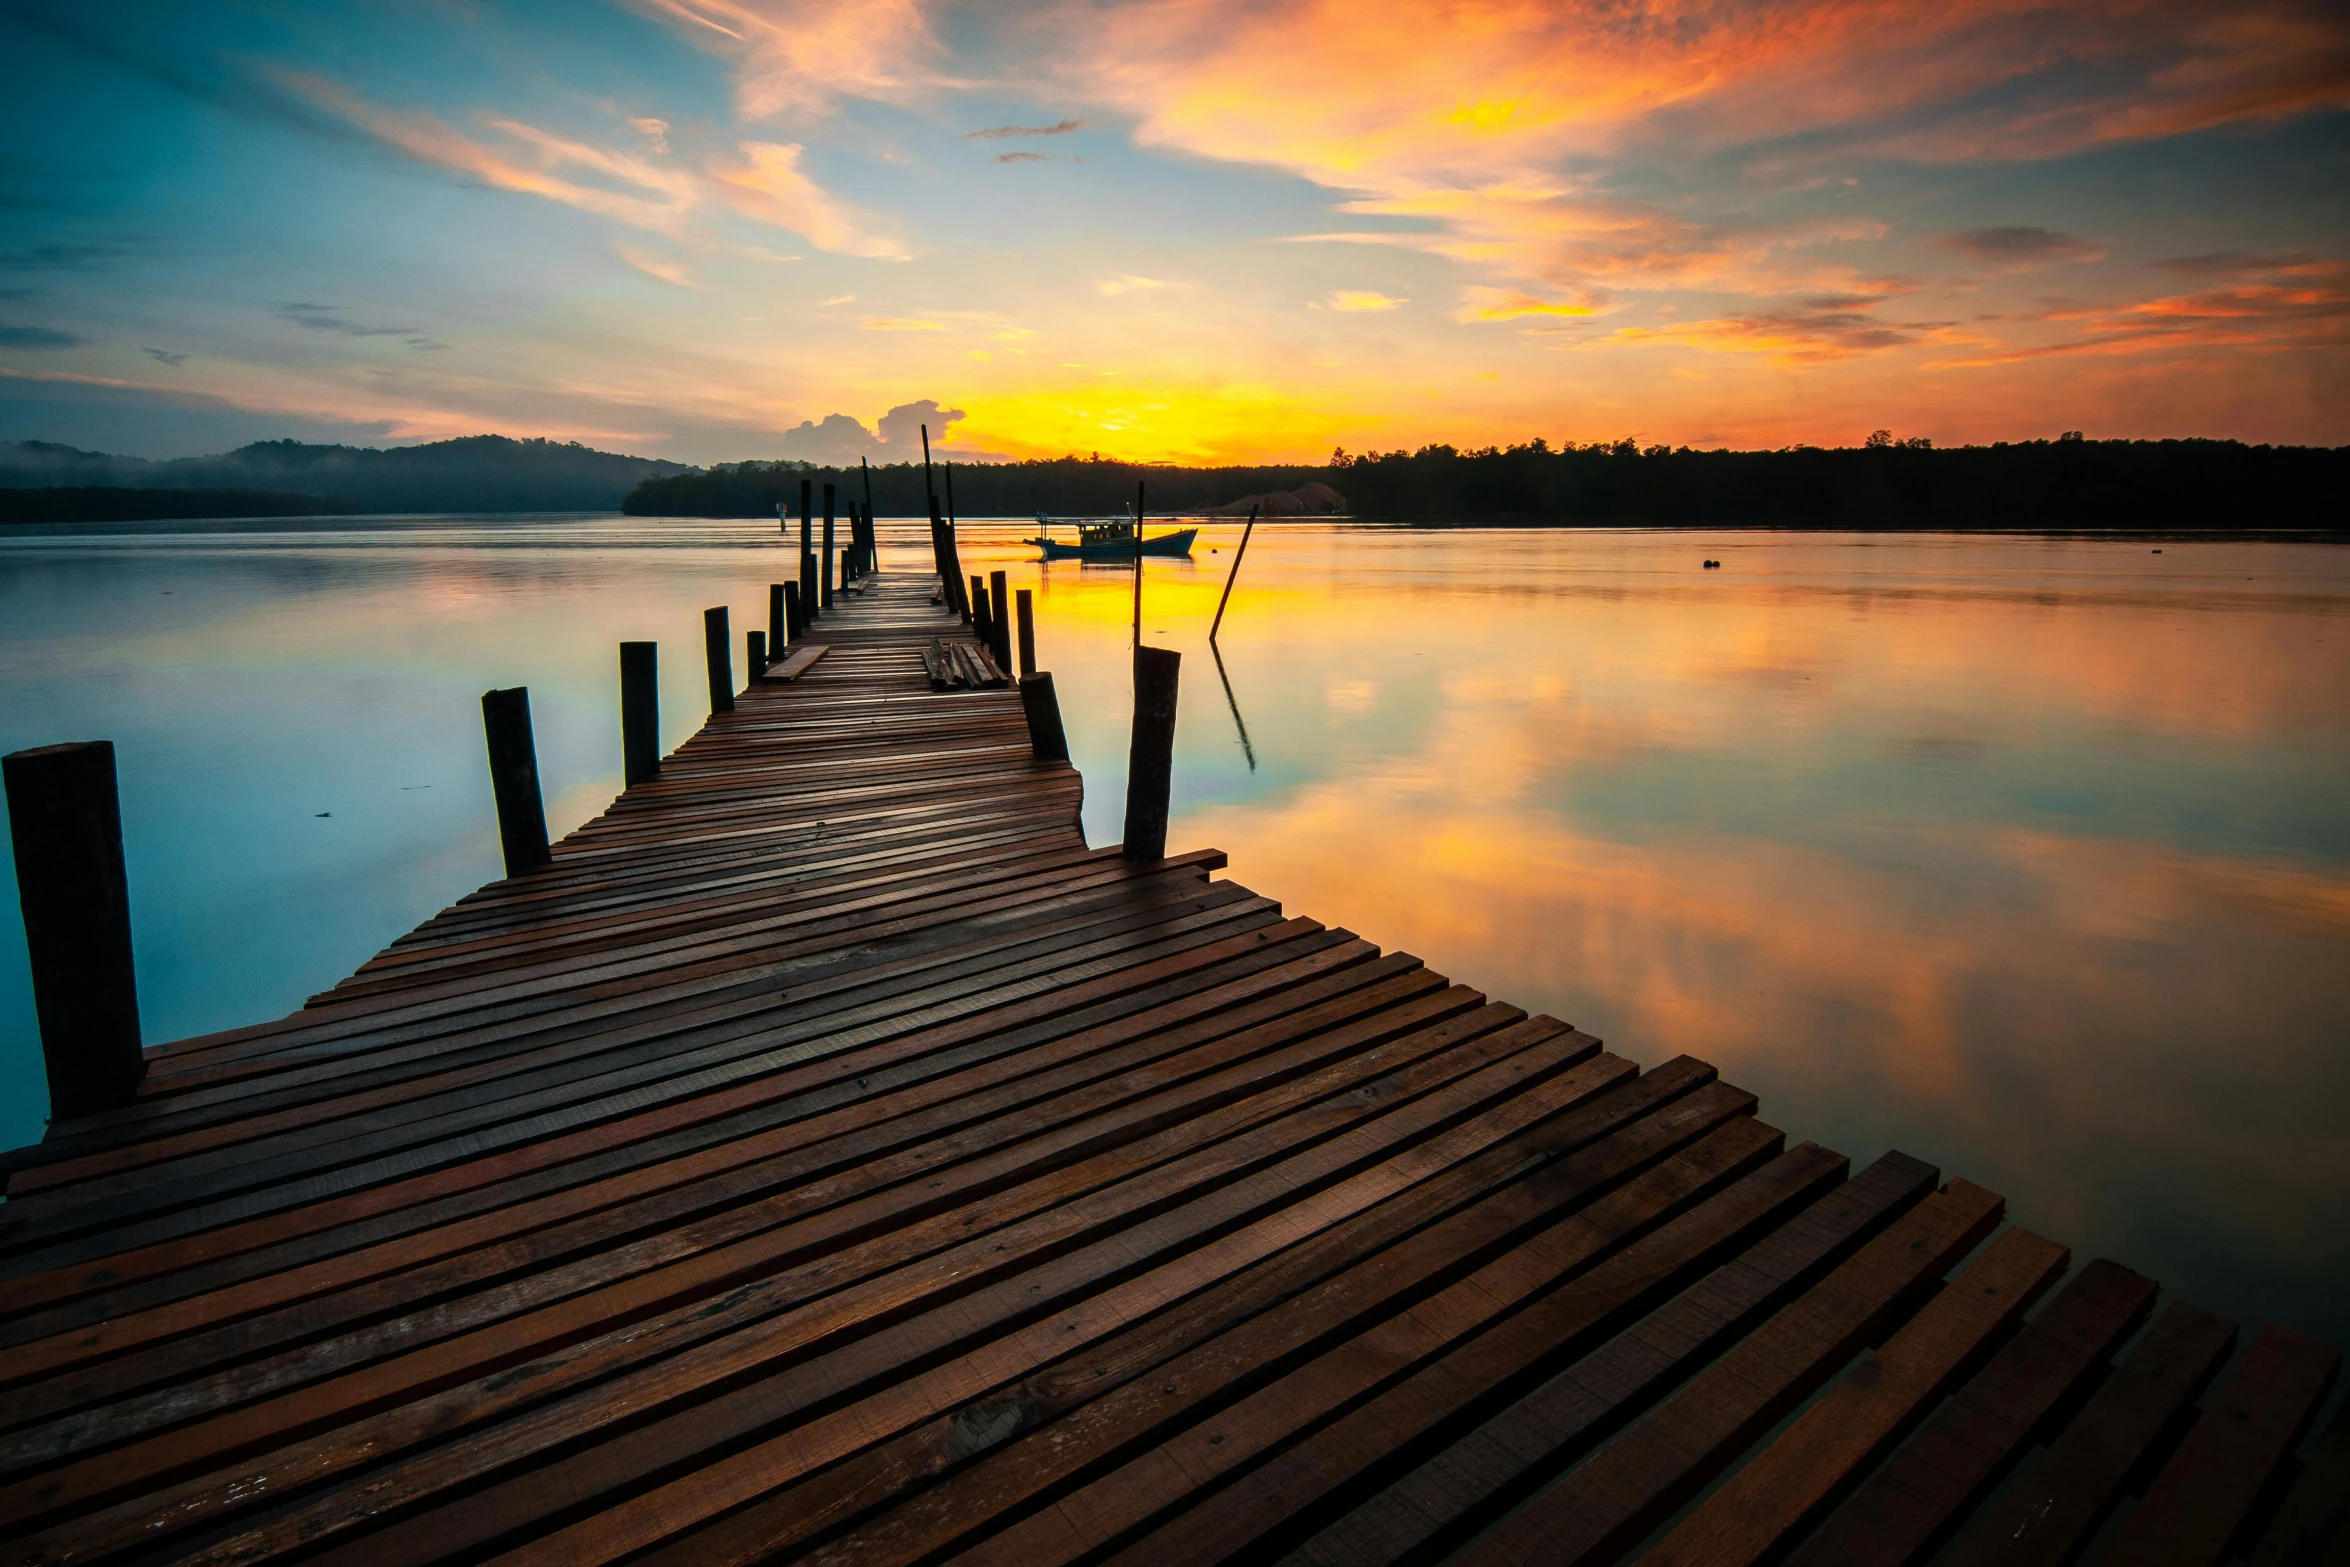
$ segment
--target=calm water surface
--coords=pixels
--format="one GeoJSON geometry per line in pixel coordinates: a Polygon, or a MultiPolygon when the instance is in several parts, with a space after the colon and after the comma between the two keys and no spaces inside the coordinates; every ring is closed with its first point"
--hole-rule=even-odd
{"type": "MultiPolygon", "coordinates": [[[[1571,1020],[1643,1063],[1691,1052],[1759,1095],[1766,1120],[1865,1160],[1897,1146],[2010,1195],[2015,1220],[2139,1268],[2209,1306],[2350,1342],[2350,550],[2319,545],[1669,532],[1414,532],[1294,525],[1257,532],[1213,662],[1204,638],[1238,529],[1209,528],[1193,561],[1150,564],[1145,635],[1185,654],[1171,846],[1227,849],[1235,879],[1518,1004],[1571,1020]]],[[[606,518],[161,525],[71,536],[0,532],[0,749],[89,737],[118,742],[145,1031],[156,1041],[280,1014],[499,869],[477,700],[488,685],[529,685],[552,827],[568,831],[618,790],[617,641],[661,642],[665,742],[681,742],[703,717],[699,609],[729,601],[737,629],[764,624],[765,584],[785,562],[767,526],[606,518]]],[[[1094,843],[1116,840],[1124,788],[1128,571],[1031,561],[1015,527],[966,524],[966,564],[1037,589],[1042,661],[1057,673],[1094,843]]],[[[45,1107],[20,928],[0,918],[0,1145],[38,1137],[45,1107]]],[[[884,563],[913,568],[922,554],[904,531],[884,563]]]]}

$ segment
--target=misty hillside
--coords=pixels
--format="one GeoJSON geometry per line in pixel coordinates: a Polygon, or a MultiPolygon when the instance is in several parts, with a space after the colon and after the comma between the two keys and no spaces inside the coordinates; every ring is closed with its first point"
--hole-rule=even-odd
{"type": "Polygon", "coordinates": [[[155,462],[43,442],[0,442],[0,489],[124,487],[148,490],[228,490],[296,493],[336,501],[361,512],[454,512],[610,510],[644,480],[691,472],[684,464],[595,451],[575,443],[481,435],[421,445],[381,449],[284,441],[262,442],[214,456],[155,462]]]}

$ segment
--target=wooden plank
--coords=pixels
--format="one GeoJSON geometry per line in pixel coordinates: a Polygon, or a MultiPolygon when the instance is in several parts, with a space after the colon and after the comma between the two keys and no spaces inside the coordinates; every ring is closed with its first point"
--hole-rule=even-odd
{"type": "MultiPolygon", "coordinates": [[[[1629,1065],[1604,1058],[1583,1071],[1607,1070],[1615,1087],[1587,1105],[1530,1129],[1296,1246],[1231,1274],[1181,1305],[1106,1341],[1094,1351],[1005,1388],[979,1404],[940,1416],[906,1436],[677,1543],[662,1554],[682,1561],[757,1561],[882,1500],[912,1491],[951,1468],[961,1472],[917,1495],[843,1543],[857,1561],[908,1561],[929,1556],[1001,1513],[1022,1509],[1088,1462],[1191,1401],[1212,1400],[1386,1306],[1545,1219],[1552,1206],[1535,1176],[1709,1081],[1710,1070],[1684,1057],[1625,1085],[1629,1065]]],[[[1681,1176],[1662,1167],[1623,1188],[1629,1194],[1681,1176]]]]}
{"type": "Polygon", "coordinates": [[[791,649],[781,662],[768,665],[758,678],[766,681],[787,683],[795,681],[833,650],[829,643],[803,643],[791,649]]]}
{"type": "Polygon", "coordinates": [[[2339,1373],[2340,1350],[2279,1326],[2264,1327],[2242,1359],[2220,1384],[2181,1444],[2119,1528],[2112,1549],[2112,1560],[2155,1567],[2213,1567],[2229,1558],[2239,1530],[2273,1474],[2300,1443],[2339,1373]]]}
{"type": "MultiPolygon", "coordinates": [[[[1570,1214],[1533,1242],[1169,1443],[1189,1484],[1173,1500],[1183,1510],[1127,1540],[1114,1561],[1265,1559],[1380,1486],[1386,1475],[1483,1414],[1519,1379],[1536,1379],[1593,1347],[1661,1295],[1842,1180],[1844,1159],[1808,1144],[1722,1190],[1714,1190],[1776,1149],[1778,1134],[1742,1120],[1706,1141],[1737,1155],[1689,1194],[1707,1199],[1689,1211],[1639,1215],[1653,1233],[1625,1232],[1604,1203],[1570,1214]],[[1292,1443],[1221,1489],[1208,1491],[1207,1478],[1239,1465],[1251,1446],[1250,1403],[1277,1404],[1276,1436],[1292,1443]],[[1343,1413],[1336,1394],[1369,1389],[1375,1380],[1391,1384],[1343,1413]]],[[[1074,1511],[1074,1499],[1045,1516],[1061,1521],[1074,1511]]]]}
{"type": "Polygon", "coordinates": [[[1800,1567],[1896,1567],[1921,1558],[1946,1535],[2021,1452],[2050,1412],[2135,1330],[2151,1307],[2157,1289],[2152,1281],[2103,1259],[2090,1263],[1837,1510],[1792,1557],[1800,1567]]]}
{"type": "MultiPolygon", "coordinates": [[[[434,1559],[574,1506],[578,1497],[697,1453],[683,1496],[660,1488],[597,1518],[593,1529],[549,1533],[542,1541],[581,1560],[654,1542],[637,1533],[671,1503],[715,1509],[750,1500],[780,1482],[930,1415],[945,1386],[1031,1367],[1165,1305],[1247,1260],[1278,1249],[1553,1114],[1578,1091],[1558,1067],[1579,1052],[1534,1045],[1458,1077],[1457,1048],[1395,1075],[1402,1102],[1389,1107],[1386,1093],[1349,1095],[1155,1170],[1147,1178],[1042,1214],[738,1332],[660,1357],[643,1368],[469,1439],[445,1444],[372,1482],[364,1495],[329,1497],[219,1547],[243,1554],[269,1538],[305,1539],[375,1521],[388,1505],[413,1504],[542,1452],[561,1461],[444,1501],[325,1556],[381,1564],[434,1559]],[[1313,1126],[1332,1131],[1309,1148],[1201,1190],[1201,1178],[1241,1169],[1313,1126]],[[810,1359],[794,1361],[794,1348],[875,1320],[893,1324],[810,1359]],[[890,1382],[893,1370],[947,1352],[976,1334],[982,1341],[921,1376],[890,1382]],[[1138,1224],[1089,1233],[1187,1190],[1201,1193],[1138,1224]],[[615,1400],[660,1416],[621,1433],[610,1427],[615,1400]],[[811,1420],[818,1406],[858,1387],[864,1400],[811,1420]],[[1011,1324],[1059,1298],[1067,1303],[1024,1329],[1011,1324]],[[1003,1251],[1003,1234],[1022,1240],[1033,1266],[1003,1251]],[[745,1435],[776,1422],[780,1433],[738,1447],[745,1435]],[[1168,1259],[1135,1275],[1136,1256],[1168,1259]],[[932,1292],[943,1298],[906,1316],[932,1292]]],[[[371,1460],[367,1422],[337,1436],[371,1460]]],[[[447,1395],[442,1407],[470,1408],[478,1387],[447,1395]]],[[[642,1328],[627,1343],[632,1358],[647,1358],[642,1328]]],[[[567,1357],[590,1364],[611,1338],[567,1357]]],[[[697,1317],[674,1325],[708,1338],[697,1317]]],[[[768,1280],[739,1293],[772,1294],[768,1280]]]]}
{"type": "Polygon", "coordinates": [[[2306,1457],[2300,1474],[2251,1558],[2251,1567],[2339,1567],[2350,1558],[2350,1405],[2336,1416],[2324,1439],[2306,1457]]]}
{"type": "MultiPolygon", "coordinates": [[[[668,1232],[658,1256],[666,1262],[757,1230],[782,1189],[797,1217],[855,1190],[928,1174],[951,1157],[957,1167],[901,1203],[906,1219],[941,1205],[965,1187],[1001,1181],[1256,1093],[1262,1106],[1284,1081],[1364,1042],[1366,1030],[1329,1031],[1378,1010],[1398,1029],[1427,1014],[1390,1010],[1444,984],[1405,961],[1383,960],[1361,971],[1375,983],[1358,988],[1353,967],[1307,989],[1307,1006],[1287,992],[1186,1028],[1156,1031],[1121,1049],[1085,1052],[1065,1066],[971,1089],[932,1074],[906,1078],[917,1094],[889,1094],[894,1074],[876,1073],[830,1115],[795,1124],[788,1135],[734,1140],[697,1159],[663,1164],[655,1190],[632,1174],[432,1232],[424,1244],[456,1255],[447,1263],[418,1272],[394,1267],[419,1249],[415,1243],[319,1272],[291,1306],[265,1317],[243,1315],[261,1298],[282,1298],[295,1281],[272,1275],[269,1297],[247,1288],[230,1304],[195,1302],[29,1346],[18,1365],[97,1358],[144,1338],[174,1337],[168,1348],[45,1388],[62,1406],[168,1379],[183,1413],[193,1389],[187,1379],[215,1358],[247,1355],[273,1342],[301,1339],[463,1287],[493,1283],[537,1262],[550,1269],[499,1289],[537,1302],[618,1274],[607,1264],[568,1259],[629,1242],[650,1261],[644,1238],[668,1232]],[[190,1333],[201,1312],[238,1319],[210,1335],[190,1333]],[[677,1233],[667,1228],[730,1202],[737,1205],[677,1233]],[[368,1279],[325,1294],[318,1285],[353,1277],[368,1279]]],[[[248,1399],[275,1384],[273,1368],[248,1363],[218,1385],[223,1399],[248,1399]]],[[[489,1300],[434,1311],[433,1336],[489,1318],[489,1300]]],[[[404,1318],[375,1331],[387,1341],[415,1344],[424,1334],[404,1318]]],[[[30,1420],[51,1401],[21,1395],[4,1424],[30,1420]]],[[[321,1370],[323,1350],[314,1344],[296,1362],[307,1377],[321,1370]]]]}
{"type": "Polygon", "coordinates": [[[1463,1562],[1573,1564],[1614,1561],[1726,1468],[1739,1454],[1889,1326],[1999,1222],[2004,1199],[1961,1179],[1956,1181],[1918,1205],[1592,1457],[1538,1494],[1462,1553],[1463,1562]]]}
{"type": "Polygon", "coordinates": [[[2094,1532],[2144,1456],[2205,1387],[2234,1348],[2237,1325],[2191,1305],[2173,1303],[2037,1459],[2029,1463],[2015,1484],[1973,1521],[1950,1557],[1951,1567],[2053,1567],[2068,1560],[2094,1532]]]}
{"type": "Polygon", "coordinates": [[[2019,1319],[2062,1274],[2070,1259],[2066,1247],[2013,1226],[1878,1350],[1851,1371],[1766,1448],[1733,1475],[1641,1560],[1659,1567],[1682,1563],[1744,1564],[1769,1558],[1800,1533],[1926,1406],[1986,1344],[2019,1319]]]}
{"type": "Polygon", "coordinates": [[[1299,1546],[1286,1560],[1341,1567],[1424,1559],[1450,1540],[1465,1539],[1633,1416],[1931,1192],[1938,1172],[1900,1153],[1888,1153],[1857,1177],[1823,1197],[1602,1348],[1387,1484],[1299,1546]]]}

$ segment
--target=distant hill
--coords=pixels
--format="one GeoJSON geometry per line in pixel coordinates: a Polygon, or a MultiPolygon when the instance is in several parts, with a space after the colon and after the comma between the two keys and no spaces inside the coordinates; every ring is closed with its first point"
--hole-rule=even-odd
{"type": "Polygon", "coordinates": [[[319,516],[352,513],[358,509],[350,502],[286,492],[221,489],[181,490],[103,487],[0,488],[0,523],[71,522],[319,516]]]}
{"type": "Polygon", "coordinates": [[[221,455],[159,462],[88,451],[47,442],[0,442],[0,488],[94,487],[185,491],[218,490],[291,494],[334,502],[325,509],[362,512],[453,512],[610,510],[644,480],[693,472],[687,465],[596,451],[577,444],[482,435],[420,445],[381,449],[282,441],[255,443],[221,455]]]}

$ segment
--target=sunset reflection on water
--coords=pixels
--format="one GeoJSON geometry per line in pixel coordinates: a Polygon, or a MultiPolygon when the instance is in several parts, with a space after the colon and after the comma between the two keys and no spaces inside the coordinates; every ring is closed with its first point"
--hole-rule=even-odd
{"type": "MultiPolygon", "coordinates": [[[[1687,1051],[1759,1095],[1770,1122],[1864,1160],[1897,1146],[2009,1195],[2013,1218],[2221,1310],[2350,1340],[2350,808],[2350,550],[2310,544],[1736,533],[1414,531],[1289,524],[1256,531],[1222,632],[1222,677],[1205,640],[1240,529],[1210,525],[1191,560],[1149,564],[1144,634],[1184,653],[1171,847],[1226,849],[1232,878],[1518,1005],[1571,1020],[1648,1065],[1687,1051]]],[[[731,603],[738,633],[758,623],[781,560],[773,524],[600,520],[146,529],[0,540],[0,747],[109,736],[120,749],[143,1011],[150,1040],[281,1014],[498,868],[476,701],[488,685],[530,685],[551,827],[567,831],[619,788],[613,643],[660,639],[667,744],[701,721],[700,607],[731,603]]],[[[1035,591],[1042,662],[1055,672],[1096,845],[1118,838],[1127,736],[1129,571],[1034,560],[1026,526],[965,524],[965,565],[1035,591]]],[[[39,1073],[19,931],[0,920],[0,1143],[39,1135],[39,1073]]],[[[884,564],[911,569],[927,554],[898,526],[884,564]]]]}
{"type": "MultiPolygon", "coordinates": [[[[2008,1194],[2016,1220],[2148,1272],[2205,1303],[2339,1337],[2350,1331],[2350,1051],[2350,551],[2320,546],[2009,538],[1259,529],[1219,642],[1257,767],[1252,773],[1204,638],[1232,543],[1219,531],[1189,567],[1148,568],[1145,635],[1186,653],[1171,846],[1227,849],[1233,878],[1522,1006],[1568,1018],[1645,1063],[1689,1052],[1760,1095],[1767,1120],[1865,1159],[1896,1145],[2008,1194]]],[[[1064,690],[1097,843],[1117,837],[1130,580],[1122,570],[1014,565],[1040,592],[1042,654],[1064,690]]]]}

